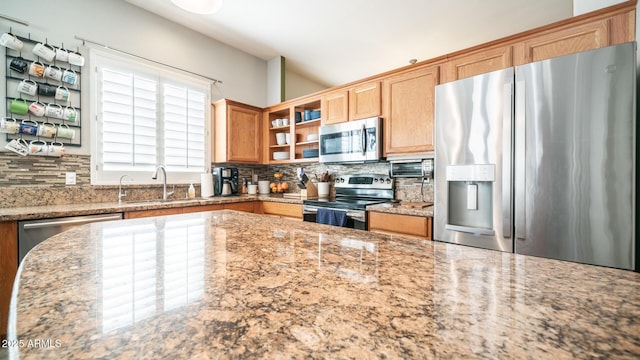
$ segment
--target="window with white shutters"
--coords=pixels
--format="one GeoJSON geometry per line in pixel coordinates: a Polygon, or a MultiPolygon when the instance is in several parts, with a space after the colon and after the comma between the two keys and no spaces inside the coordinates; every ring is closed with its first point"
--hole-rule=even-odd
{"type": "Polygon", "coordinates": [[[132,175],[138,185],[156,183],[151,177],[157,166],[164,165],[169,183],[187,183],[199,181],[199,175],[210,166],[210,146],[206,146],[208,129],[210,84],[202,80],[187,76],[174,70],[162,68],[118,55],[93,51],[92,57],[96,66],[91,94],[96,122],[92,129],[92,184],[115,184],[123,174],[132,175]]]}

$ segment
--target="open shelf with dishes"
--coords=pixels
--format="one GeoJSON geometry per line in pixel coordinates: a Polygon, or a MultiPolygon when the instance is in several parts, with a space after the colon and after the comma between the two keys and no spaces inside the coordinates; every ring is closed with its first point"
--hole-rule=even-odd
{"type": "Polygon", "coordinates": [[[270,164],[301,162],[317,162],[319,145],[318,133],[321,122],[320,112],[321,100],[317,98],[307,99],[295,104],[269,109],[265,114],[265,123],[268,130],[266,134],[266,148],[268,159],[266,159],[270,164]]]}

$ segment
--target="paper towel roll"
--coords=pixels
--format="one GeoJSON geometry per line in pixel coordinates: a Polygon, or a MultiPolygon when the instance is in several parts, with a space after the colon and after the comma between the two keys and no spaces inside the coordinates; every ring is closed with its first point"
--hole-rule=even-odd
{"type": "Polygon", "coordinates": [[[213,178],[211,173],[203,173],[205,174],[201,174],[201,198],[210,197],[214,195],[213,188],[213,178]]]}

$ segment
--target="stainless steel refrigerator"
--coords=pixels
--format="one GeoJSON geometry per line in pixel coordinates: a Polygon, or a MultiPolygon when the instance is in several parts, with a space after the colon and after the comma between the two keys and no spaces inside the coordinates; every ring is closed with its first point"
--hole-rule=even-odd
{"type": "Polygon", "coordinates": [[[636,43],[633,42],[527,64],[436,86],[435,100],[435,197],[434,236],[436,240],[523,254],[626,269],[637,269],[636,212],[636,158],[637,154],[636,103],[636,43]]]}

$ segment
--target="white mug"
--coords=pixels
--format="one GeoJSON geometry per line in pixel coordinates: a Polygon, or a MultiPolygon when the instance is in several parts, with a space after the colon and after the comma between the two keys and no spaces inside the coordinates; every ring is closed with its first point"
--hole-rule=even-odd
{"type": "Polygon", "coordinates": [[[77,120],[77,111],[74,107],[70,106],[66,106],[63,112],[63,120],[74,122],[77,120]]]}
{"type": "Polygon", "coordinates": [[[0,120],[0,132],[5,133],[11,134],[15,134],[19,132],[20,124],[16,119],[12,118],[6,117],[1,119],[0,120]]]}
{"type": "Polygon", "coordinates": [[[77,81],[77,73],[71,69],[65,69],[62,75],[61,81],[71,85],[75,85],[77,81]]]}
{"type": "Polygon", "coordinates": [[[63,115],[63,110],[62,105],[49,103],[46,107],[45,110],[45,116],[47,117],[51,117],[59,119],[62,119],[63,115]]]}
{"type": "Polygon", "coordinates": [[[64,144],[59,142],[52,142],[48,147],[48,151],[47,156],[61,157],[64,155],[65,149],[64,144]]]}
{"type": "Polygon", "coordinates": [[[68,60],[69,64],[76,65],[81,67],[84,66],[85,59],[84,58],[82,55],[76,52],[69,52],[69,56],[68,60]]]}
{"type": "Polygon", "coordinates": [[[60,48],[56,48],[55,53],[56,51],[56,57],[55,55],[56,60],[66,62],[68,62],[69,57],[69,53],[67,50],[60,48]]]}
{"type": "Polygon", "coordinates": [[[19,51],[21,50],[23,46],[23,42],[20,40],[14,35],[10,33],[4,33],[0,38],[0,45],[4,46],[11,49],[19,51]]]}
{"type": "Polygon", "coordinates": [[[46,122],[41,125],[38,126],[38,136],[40,136],[52,138],[57,134],[57,129],[55,125],[56,124],[46,122]]]}
{"type": "Polygon", "coordinates": [[[44,76],[57,81],[60,81],[62,76],[62,72],[61,68],[52,64],[45,69],[44,76]]]}
{"type": "Polygon", "coordinates": [[[9,150],[19,155],[24,156],[28,155],[29,151],[29,146],[24,139],[20,138],[18,139],[13,139],[8,143],[5,145],[5,149],[9,150]]]}
{"type": "Polygon", "coordinates": [[[37,101],[32,103],[28,106],[28,112],[34,115],[35,116],[41,117],[45,115],[46,107],[43,103],[37,101]]]}
{"type": "Polygon", "coordinates": [[[52,62],[56,55],[55,49],[50,45],[41,43],[37,43],[33,48],[32,51],[35,55],[46,60],[48,62],[52,62]]]}
{"type": "Polygon", "coordinates": [[[29,154],[32,155],[46,156],[48,152],[48,146],[46,142],[41,140],[32,140],[29,144],[29,154]]]}
{"type": "MultiPolygon", "coordinates": [[[[59,86],[56,90],[54,98],[57,100],[66,102],[69,101],[70,94],[69,89],[63,86],[59,86]]],[[[62,118],[62,114],[61,113],[60,118],[62,118]]]]}
{"type": "Polygon", "coordinates": [[[37,83],[35,81],[27,79],[23,79],[18,85],[17,89],[18,91],[19,92],[33,96],[35,95],[38,87],[37,83]]]}
{"type": "Polygon", "coordinates": [[[44,77],[45,68],[44,64],[41,63],[36,61],[37,62],[32,62],[29,67],[29,72],[28,70],[29,75],[41,78],[44,77]]]}

